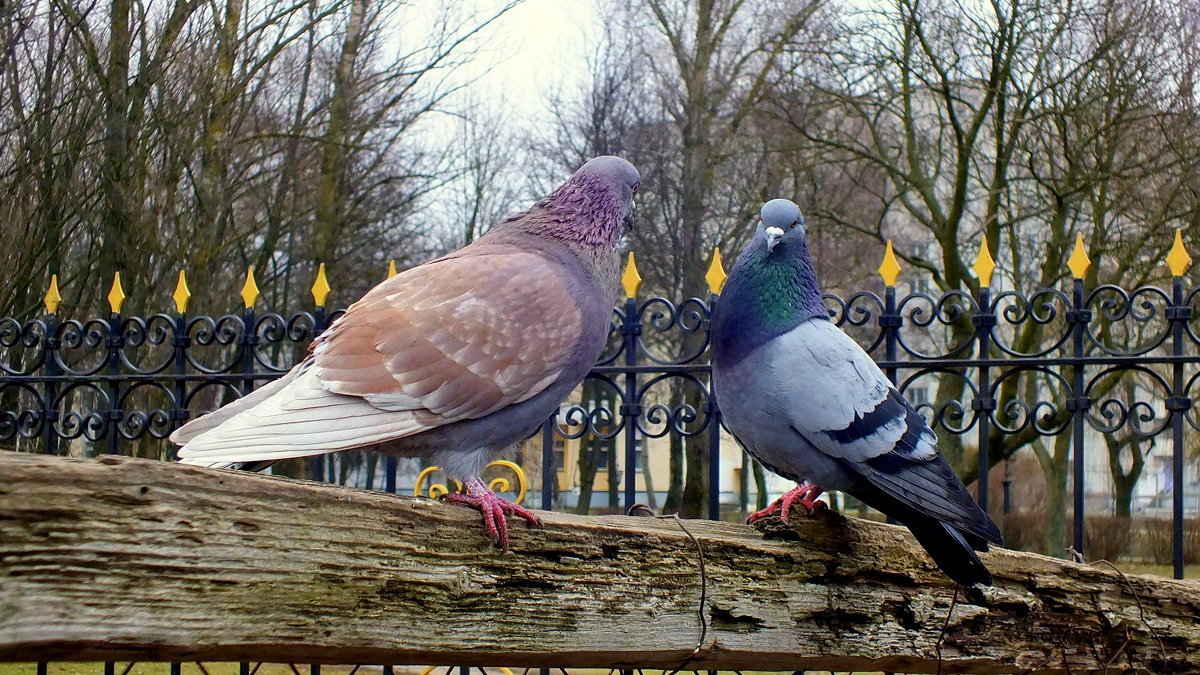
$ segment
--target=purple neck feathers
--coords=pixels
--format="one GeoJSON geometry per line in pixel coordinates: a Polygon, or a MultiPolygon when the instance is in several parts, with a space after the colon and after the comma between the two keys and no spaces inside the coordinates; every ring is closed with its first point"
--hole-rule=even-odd
{"type": "Polygon", "coordinates": [[[503,226],[559,240],[577,249],[615,249],[620,238],[628,207],[616,191],[593,176],[576,175],[530,209],[505,221],[503,226]]]}

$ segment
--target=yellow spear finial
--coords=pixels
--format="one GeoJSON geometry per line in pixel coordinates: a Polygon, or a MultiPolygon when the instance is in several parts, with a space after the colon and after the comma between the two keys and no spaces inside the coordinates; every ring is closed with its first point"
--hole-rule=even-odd
{"type": "Polygon", "coordinates": [[[707,282],[711,293],[715,295],[720,293],[727,277],[726,271],[723,266],[719,247],[714,247],[713,258],[705,276],[707,282]]]}
{"type": "Polygon", "coordinates": [[[57,274],[53,274],[49,286],[48,290],[44,298],[45,307],[48,314],[55,314],[62,300],[59,290],[57,280],[57,274]]]}
{"type": "Polygon", "coordinates": [[[1077,233],[1076,243],[1073,252],[1068,261],[1068,265],[1075,279],[1082,279],[1084,278],[1091,263],[1084,244],[1082,233],[1077,233]]]}
{"type": "Polygon", "coordinates": [[[320,263],[317,275],[311,290],[316,307],[324,307],[326,299],[331,289],[326,276],[325,267],[325,263],[320,263]]]}
{"type": "Polygon", "coordinates": [[[396,264],[394,260],[390,260],[388,267],[387,278],[389,279],[396,276],[398,274],[396,264]]]}
{"type": "Polygon", "coordinates": [[[256,283],[253,270],[253,266],[250,266],[247,273],[246,280],[241,291],[241,296],[244,301],[244,305],[246,309],[252,308],[256,301],[259,295],[259,290],[256,283]]]}
{"type": "Polygon", "coordinates": [[[626,268],[622,276],[621,282],[626,293],[626,298],[635,298],[642,281],[642,279],[636,267],[634,252],[630,251],[626,268]]]}
{"type": "Polygon", "coordinates": [[[987,241],[986,234],[982,240],[979,252],[973,267],[982,288],[989,288],[996,265],[990,253],[987,241]]]}
{"type": "Polygon", "coordinates": [[[114,280],[110,291],[107,297],[110,304],[111,309],[114,314],[119,314],[124,300],[126,296],[121,283],[119,271],[114,273],[114,280]]]}
{"type": "Polygon", "coordinates": [[[892,240],[888,239],[884,256],[878,271],[886,286],[893,288],[901,270],[901,269],[894,252],[892,240]]]}
{"type": "Polygon", "coordinates": [[[186,279],[185,270],[180,270],[176,288],[172,296],[178,313],[182,314],[186,312],[187,305],[191,295],[186,279]]]}
{"type": "Polygon", "coordinates": [[[1182,238],[1181,229],[1177,228],[1175,232],[1175,236],[1173,245],[1166,258],[1167,263],[1173,275],[1177,277],[1182,276],[1186,273],[1191,264],[1192,260],[1185,247],[1182,238]]]}

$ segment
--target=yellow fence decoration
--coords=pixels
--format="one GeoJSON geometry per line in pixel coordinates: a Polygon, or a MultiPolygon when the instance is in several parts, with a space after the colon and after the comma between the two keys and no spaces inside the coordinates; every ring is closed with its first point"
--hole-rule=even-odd
{"type": "MultiPolygon", "coordinates": [[[[420,472],[417,477],[414,487],[414,496],[424,496],[435,499],[450,492],[450,488],[444,483],[434,483],[429,485],[426,491],[425,486],[433,473],[442,470],[437,466],[430,466],[420,472]]],[[[527,493],[528,483],[526,475],[520,466],[513,462],[505,460],[497,460],[488,464],[485,468],[497,467],[509,470],[515,476],[517,485],[515,503],[522,503],[527,493]]],[[[488,488],[496,492],[506,492],[513,491],[513,486],[509,479],[504,477],[498,477],[489,481],[488,488]]],[[[454,479],[454,491],[461,491],[463,485],[454,479]]]]}

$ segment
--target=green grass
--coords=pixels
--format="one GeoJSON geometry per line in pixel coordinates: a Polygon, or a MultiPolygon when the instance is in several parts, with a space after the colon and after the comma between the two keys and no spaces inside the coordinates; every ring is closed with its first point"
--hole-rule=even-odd
{"type": "MultiPolygon", "coordinates": [[[[1173,565],[1160,565],[1151,563],[1129,562],[1123,563],[1117,563],[1117,566],[1122,572],[1136,574],[1156,575],[1170,578],[1173,577],[1173,565]]],[[[1194,580],[1200,578],[1200,566],[1193,565],[1184,567],[1184,578],[1194,580]]],[[[1101,565],[1102,568],[1106,566],[1101,565]]]]}

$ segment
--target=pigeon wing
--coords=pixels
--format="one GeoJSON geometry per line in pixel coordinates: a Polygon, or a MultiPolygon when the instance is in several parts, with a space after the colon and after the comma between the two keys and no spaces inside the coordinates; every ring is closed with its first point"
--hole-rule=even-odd
{"type": "Polygon", "coordinates": [[[777,347],[787,354],[779,355],[799,377],[789,378],[788,400],[792,402],[791,428],[819,451],[841,460],[877,488],[919,512],[996,543],[1002,540],[994,523],[977,507],[967,490],[937,450],[937,438],[922,416],[905,400],[861,347],[832,323],[824,320],[809,320],[778,339],[777,347]]]}
{"type": "Polygon", "coordinates": [[[537,395],[559,376],[575,354],[581,337],[582,314],[561,274],[542,255],[503,248],[494,253],[452,256],[406,271],[372,289],[313,343],[313,354],[289,383],[267,398],[192,439],[178,454],[186,463],[209,464],[272,460],[338,451],[394,439],[461,420],[476,419],[537,395]]]}

